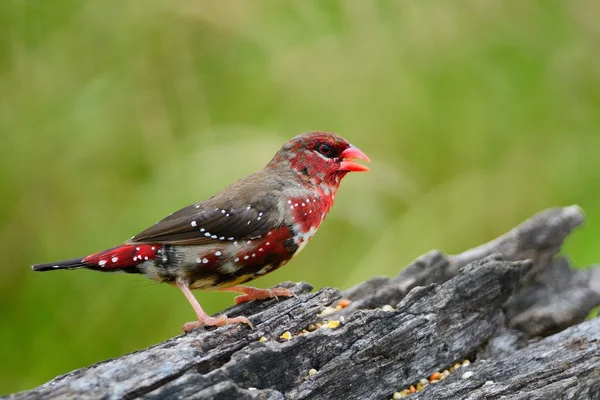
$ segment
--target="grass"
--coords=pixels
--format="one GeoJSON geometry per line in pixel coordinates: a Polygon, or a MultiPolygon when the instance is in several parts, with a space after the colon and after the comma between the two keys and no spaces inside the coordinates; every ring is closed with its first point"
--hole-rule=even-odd
{"type": "MultiPolygon", "coordinates": [[[[306,280],[316,286],[348,287],[372,275],[395,275],[407,262],[435,247],[452,254],[495,237],[542,208],[579,203],[587,213],[588,223],[569,240],[565,250],[580,267],[600,260],[600,212],[598,176],[600,169],[600,62],[597,2],[545,0],[509,3],[500,1],[253,1],[206,2],[65,0],[0,2],[0,172],[0,236],[3,278],[0,282],[0,394],[26,389],[67,371],[153,344],[176,334],[181,324],[193,318],[193,311],[175,288],[154,284],[142,278],[81,271],[50,274],[31,274],[29,264],[73,257],[118,244],[174,210],[204,198],[251,171],[261,168],[285,140],[305,130],[331,130],[342,134],[372,158],[372,173],[346,177],[328,220],[303,254],[283,269],[255,282],[264,288],[283,280],[306,280]]],[[[209,312],[219,311],[233,302],[229,294],[199,293],[199,299],[209,312]]]]}

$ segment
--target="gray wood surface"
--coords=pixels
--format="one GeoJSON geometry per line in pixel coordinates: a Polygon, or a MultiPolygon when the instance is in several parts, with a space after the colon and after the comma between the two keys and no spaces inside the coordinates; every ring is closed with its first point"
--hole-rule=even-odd
{"type": "Polygon", "coordinates": [[[122,398],[185,399],[386,399],[431,375],[465,359],[471,360],[471,364],[407,397],[417,399],[558,399],[600,399],[600,317],[583,322],[592,308],[600,304],[600,268],[572,269],[565,257],[556,255],[568,234],[584,221],[581,209],[574,206],[545,210],[496,240],[454,256],[435,251],[425,254],[392,278],[380,277],[371,279],[341,293],[337,289],[325,288],[313,293],[308,283],[284,283],[297,294],[296,298],[253,302],[236,306],[224,311],[229,316],[246,315],[254,325],[254,330],[242,325],[197,330],[137,352],[70,372],[32,390],[7,396],[16,399],[61,398],[118,399],[122,398]],[[352,299],[350,306],[327,316],[318,315],[341,298],[352,299]],[[297,336],[304,329],[323,320],[340,321],[340,325],[332,329],[325,327],[297,336]],[[292,333],[291,340],[279,338],[285,330],[292,333]]]}

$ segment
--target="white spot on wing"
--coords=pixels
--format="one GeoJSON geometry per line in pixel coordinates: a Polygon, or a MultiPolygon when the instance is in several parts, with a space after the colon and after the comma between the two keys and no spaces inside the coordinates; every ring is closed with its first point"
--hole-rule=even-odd
{"type": "Polygon", "coordinates": [[[100,260],[98,263],[99,266],[103,266],[105,265],[107,261],[105,260],[100,260]]]}
{"type": "Polygon", "coordinates": [[[196,221],[192,221],[191,224],[192,227],[196,227],[197,224],[196,221]]]}
{"type": "Polygon", "coordinates": [[[112,257],[111,261],[114,263],[116,263],[118,261],[118,257],[112,257]]]}

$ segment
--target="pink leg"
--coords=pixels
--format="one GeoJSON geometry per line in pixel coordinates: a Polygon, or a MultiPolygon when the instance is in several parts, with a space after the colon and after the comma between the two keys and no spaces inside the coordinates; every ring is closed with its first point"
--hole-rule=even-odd
{"type": "Polygon", "coordinates": [[[293,292],[285,288],[277,287],[269,289],[261,289],[252,287],[242,286],[232,286],[230,287],[218,289],[220,291],[224,291],[240,293],[244,293],[245,294],[235,297],[235,303],[237,304],[253,300],[258,300],[271,298],[281,296],[288,297],[295,296],[293,292]]]}
{"type": "Polygon", "coordinates": [[[243,323],[247,324],[253,329],[252,323],[247,318],[240,316],[233,318],[229,318],[224,315],[222,315],[216,318],[210,316],[204,312],[199,303],[191,291],[187,283],[177,280],[176,283],[192,306],[198,317],[198,321],[185,323],[182,328],[182,331],[188,332],[200,326],[219,326],[236,323],[243,323]]]}

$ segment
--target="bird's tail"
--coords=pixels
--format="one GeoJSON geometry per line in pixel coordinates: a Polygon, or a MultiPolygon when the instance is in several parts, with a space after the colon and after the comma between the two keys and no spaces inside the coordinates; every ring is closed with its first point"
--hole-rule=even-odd
{"type": "Polygon", "coordinates": [[[74,269],[83,268],[87,266],[83,261],[83,258],[75,258],[73,259],[65,260],[57,262],[52,263],[36,264],[31,266],[32,271],[48,271],[64,269],[74,269]]]}

